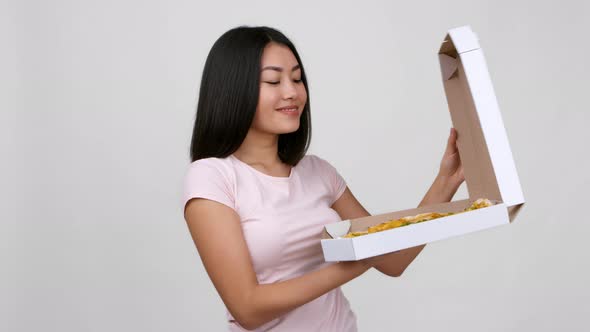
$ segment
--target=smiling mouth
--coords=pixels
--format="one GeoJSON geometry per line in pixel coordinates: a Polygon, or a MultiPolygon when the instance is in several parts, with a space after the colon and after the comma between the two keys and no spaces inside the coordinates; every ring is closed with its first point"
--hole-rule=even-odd
{"type": "Polygon", "coordinates": [[[289,113],[294,113],[298,111],[298,108],[296,107],[290,107],[288,108],[283,108],[277,109],[277,111],[289,113]]]}
{"type": "Polygon", "coordinates": [[[281,111],[294,111],[298,109],[298,106],[296,105],[289,105],[287,106],[281,107],[276,109],[276,110],[281,111]]]}

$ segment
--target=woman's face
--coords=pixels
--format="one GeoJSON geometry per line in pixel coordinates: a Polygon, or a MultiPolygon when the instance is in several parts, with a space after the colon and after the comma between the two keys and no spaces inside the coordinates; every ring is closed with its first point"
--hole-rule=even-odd
{"type": "Polygon", "coordinates": [[[271,42],[264,49],[261,61],[259,100],[252,126],[252,128],[266,133],[279,134],[294,132],[299,128],[301,115],[307,100],[307,94],[301,78],[301,70],[295,57],[289,48],[283,45],[271,42]]]}

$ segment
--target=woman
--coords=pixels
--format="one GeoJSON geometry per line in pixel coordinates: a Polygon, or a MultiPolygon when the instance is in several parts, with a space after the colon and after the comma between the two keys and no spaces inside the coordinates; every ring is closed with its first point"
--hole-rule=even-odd
{"type": "MultiPolygon", "coordinates": [[[[324,262],[320,244],[320,235],[324,225],[337,221],[370,215],[356,199],[336,169],[320,157],[306,154],[310,142],[311,132],[309,91],[303,64],[294,46],[281,32],[268,27],[237,27],[223,34],[214,44],[207,58],[203,74],[191,146],[191,163],[185,176],[184,189],[185,219],[207,272],[228,310],[229,330],[234,331],[356,331],[356,318],[339,287],[373,267],[391,276],[399,276],[425,246],[421,246],[355,262],[324,262]]],[[[449,201],[465,178],[456,146],[456,132],[452,128],[437,178],[420,205],[449,201]]]]}

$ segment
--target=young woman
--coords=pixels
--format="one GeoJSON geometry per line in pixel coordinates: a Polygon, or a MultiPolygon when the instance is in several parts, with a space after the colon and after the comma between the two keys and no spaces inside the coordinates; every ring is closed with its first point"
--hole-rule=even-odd
{"type": "MultiPolygon", "coordinates": [[[[311,139],[310,98],[304,67],[294,46],[280,31],[267,27],[237,27],[223,34],[214,44],[207,58],[202,78],[191,147],[191,160],[184,181],[184,215],[195,244],[207,272],[228,311],[229,331],[356,331],[356,317],[339,287],[373,267],[391,276],[399,276],[425,246],[420,246],[360,261],[331,263],[324,262],[320,242],[320,235],[325,224],[370,215],[356,199],[337,170],[322,158],[306,153],[311,139]]],[[[450,201],[464,179],[462,167],[456,146],[456,132],[452,128],[440,166],[439,173],[420,205],[450,201]]]]}

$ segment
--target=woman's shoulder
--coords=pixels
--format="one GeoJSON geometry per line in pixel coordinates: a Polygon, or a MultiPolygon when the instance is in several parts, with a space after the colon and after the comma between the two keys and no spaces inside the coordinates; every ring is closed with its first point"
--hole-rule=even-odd
{"type": "Polygon", "coordinates": [[[211,157],[197,160],[190,163],[187,168],[184,178],[183,187],[182,202],[185,207],[189,200],[193,198],[206,198],[220,202],[232,208],[235,208],[234,201],[234,183],[235,178],[226,158],[217,158],[211,157]]]}
{"type": "Polygon", "coordinates": [[[324,158],[316,154],[306,154],[300,162],[300,168],[307,170],[314,173],[328,173],[332,172],[334,168],[331,163],[324,158]]]}
{"type": "Polygon", "coordinates": [[[209,157],[205,158],[199,159],[190,163],[187,168],[187,174],[191,174],[198,173],[205,174],[208,176],[222,176],[226,178],[231,178],[233,173],[233,169],[229,157],[220,158],[216,157],[209,157]]]}
{"type": "Polygon", "coordinates": [[[326,165],[327,163],[329,166],[329,162],[325,159],[321,157],[316,154],[306,154],[299,163],[315,166],[317,166],[321,167],[326,165]]]}
{"type": "Polygon", "coordinates": [[[204,165],[212,167],[223,167],[223,166],[228,164],[229,162],[229,157],[225,157],[221,158],[217,157],[207,157],[209,158],[205,158],[199,159],[194,161],[189,164],[189,167],[200,167],[200,165],[204,165]]]}

